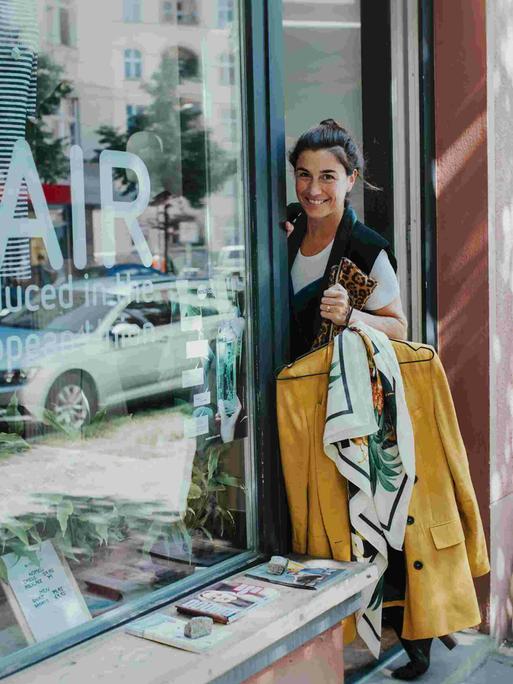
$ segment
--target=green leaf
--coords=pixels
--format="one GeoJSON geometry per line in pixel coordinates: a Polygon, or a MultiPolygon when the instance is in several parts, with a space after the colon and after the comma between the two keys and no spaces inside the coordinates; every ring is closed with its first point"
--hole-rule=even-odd
{"type": "Polygon", "coordinates": [[[60,526],[62,534],[65,535],[67,530],[68,522],[69,517],[73,514],[74,509],[73,505],[69,499],[65,499],[58,504],[56,516],[60,526]]]}
{"type": "Polygon", "coordinates": [[[218,467],[219,459],[219,451],[213,449],[209,455],[208,466],[208,479],[211,480],[218,467]]]}
{"type": "Polygon", "coordinates": [[[30,449],[30,445],[20,436],[14,433],[10,433],[0,432],[0,453],[3,454],[17,453],[26,450],[30,449]]]}
{"type": "Polygon", "coordinates": [[[29,542],[26,529],[25,527],[14,521],[10,522],[4,522],[3,526],[15,537],[19,539],[25,546],[29,547],[29,542]]]}
{"type": "Polygon", "coordinates": [[[220,483],[225,485],[239,488],[241,485],[239,479],[235,477],[223,472],[216,476],[216,481],[220,483]]]}
{"type": "Polygon", "coordinates": [[[80,431],[65,425],[60,422],[57,417],[55,413],[49,409],[45,409],[43,412],[43,421],[45,425],[52,427],[57,431],[66,435],[73,440],[79,439],[81,435],[80,431]]]}
{"type": "Polygon", "coordinates": [[[193,482],[191,482],[188,495],[188,499],[196,499],[200,498],[202,494],[202,490],[201,489],[198,485],[193,482]]]}
{"type": "Polygon", "coordinates": [[[8,581],[8,573],[7,568],[3,559],[0,558],[0,580],[2,580],[7,583],[8,581]]]}
{"type": "MultiPolygon", "coordinates": [[[[17,396],[15,391],[12,396],[7,405],[6,410],[6,416],[13,418],[21,418],[21,414],[19,410],[19,406],[17,396]]],[[[20,437],[24,431],[24,426],[22,420],[15,420],[10,423],[13,429],[20,437]]]]}

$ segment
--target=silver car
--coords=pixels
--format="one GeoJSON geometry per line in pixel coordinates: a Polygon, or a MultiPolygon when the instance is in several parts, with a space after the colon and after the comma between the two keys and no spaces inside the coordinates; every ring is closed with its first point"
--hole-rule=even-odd
{"type": "Polygon", "coordinates": [[[0,420],[18,419],[42,421],[48,408],[61,424],[79,429],[100,409],[194,385],[198,380],[198,368],[201,364],[197,355],[198,340],[214,340],[220,324],[236,314],[222,281],[180,281],[165,277],[126,282],[111,278],[77,281],[62,285],[52,301],[53,308],[44,306],[44,294],[0,318],[0,420]],[[15,393],[20,415],[9,416],[8,405],[15,393]]]}

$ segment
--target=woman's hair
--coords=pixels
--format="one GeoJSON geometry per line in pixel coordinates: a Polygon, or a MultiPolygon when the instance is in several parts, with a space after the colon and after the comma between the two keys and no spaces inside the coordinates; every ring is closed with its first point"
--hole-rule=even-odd
{"type": "Polygon", "coordinates": [[[367,182],[364,178],[364,171],[365,165],[362,153],[346,129],[330,118],[322,121],[316,126],[309,129],[300,136],[294,146],[290,151],[288,157],[290,163],[295,170],[299,156],[306,150],[316,150],[325,149],[331,152],[344,167],[348,177],[356,170],[358,175],[362,180],[365,186],[375,190],[380,189],[367,182]]]}

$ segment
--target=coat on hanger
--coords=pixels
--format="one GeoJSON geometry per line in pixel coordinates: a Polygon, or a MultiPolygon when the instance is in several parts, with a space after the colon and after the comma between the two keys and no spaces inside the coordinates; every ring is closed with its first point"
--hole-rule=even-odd
{"type": "MultiPolygon", "coordinates": [[[[403,638],[411,640],[435,637],[477,625],[481,620],[473,579],[490,571],[484,532],[467,460],[448,383],[439,358],[430,346],[393,342],[401,370],[407,403],[414,431],[417,480],[413,491],[405,537],[406,587],[403,638]]],[[[277,404],[281,457],[292,524],[293,552],[344,561],[351,560],[351,550],[346,483],[334,464],[324,453],[323,444],[328,376],[332,344],[304,356],[280,372],[277,384],[277,404]]],[[[346,634],[349,638],[354,635],[354,619],[346,634]]]]}

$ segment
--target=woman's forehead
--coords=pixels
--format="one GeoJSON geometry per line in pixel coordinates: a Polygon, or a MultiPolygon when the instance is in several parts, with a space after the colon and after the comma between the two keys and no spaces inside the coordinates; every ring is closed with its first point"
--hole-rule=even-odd
{"type": "Polygon", "coordinates": [[[336,171],[345,170],[343,166],[334,154],[329,149],[321,149],[319,150],[304,150],[298,157],[296,168],[302,167],[310,171],[336,171]]]}

